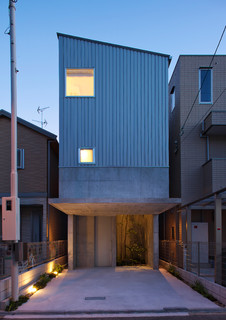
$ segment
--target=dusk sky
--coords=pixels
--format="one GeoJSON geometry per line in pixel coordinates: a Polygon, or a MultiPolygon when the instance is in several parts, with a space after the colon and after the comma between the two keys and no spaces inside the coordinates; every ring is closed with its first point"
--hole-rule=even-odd
{"type": "MultiPolygon", "coordinates": [[[[38,107],[51,107],[44,112],[44,117],[48,123],[45,129],[58,135],[59,104],[58,100],[58,43],[56,32],[138,48],[172,55],[172,62],[169,69],[169,77],[180,54],[213,54],[215,50],[226,23],[226,0],[220,0],[139,0],[36,0],[19,0],[16,4],[17,67],[19,69],[18,78],[18,116],[34,124],[39,125],[35,120],[41,120],[40,116],[36,111],[38,107]]],[[[8,0],[0,0],[0,108],[10,112],[11,108],[10,101],[10,49],[9,36],[3,33],[9,25],[8,0]]],[[[217,53],[226,54],[226,33],[217,53]]]]}

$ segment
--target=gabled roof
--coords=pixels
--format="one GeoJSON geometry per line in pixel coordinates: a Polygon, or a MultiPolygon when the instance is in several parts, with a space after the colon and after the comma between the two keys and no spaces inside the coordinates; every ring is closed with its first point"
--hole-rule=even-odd
{"type": "Polygon", "coordinates": [[[106,42],[89,39],[76,36],[69,35],[60,33],[57,33],[57,37],[65,37],[74,39],[79,40],[81,40],[98,44],[106,45],[120,48],[130,50],[142,52],[151,54],[156,55],[162,56],[168,58],[170,64],[172,58],[170,55],[154,52],[146,50],[136,48],[114,44],[106,42]]]}
{"type": "MultiPolygon", "coordinates": [[[[58,137],[52,133],[37,126],[33,124],[18,117],[17,118],[17,122],[35,131],[48,137],[48,138],[55,139],[58,137]]],[[[11,119],[11,114],[8,112],[2,109],[0,109],[0,117],[4,116],[10,119],[11,119]]]]}

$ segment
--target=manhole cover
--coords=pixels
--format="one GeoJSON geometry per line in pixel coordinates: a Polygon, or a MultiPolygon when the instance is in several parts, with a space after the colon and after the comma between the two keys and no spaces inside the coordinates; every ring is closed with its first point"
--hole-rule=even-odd
{"type": "Polygon", "coordinates": [[[85,300],[104,300],[107,298],[105,297],[85,297],[85,300]]]}

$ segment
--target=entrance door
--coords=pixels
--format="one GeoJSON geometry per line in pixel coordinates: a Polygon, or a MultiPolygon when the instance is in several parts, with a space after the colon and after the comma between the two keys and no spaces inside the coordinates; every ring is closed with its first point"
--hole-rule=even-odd
{"type": "Polygon", "coordinates": [[[108,217],[98,216],[96,217],[95,228],[95,265],[98,267],[107,267],[112,266],[112,217],[108,217]]]}

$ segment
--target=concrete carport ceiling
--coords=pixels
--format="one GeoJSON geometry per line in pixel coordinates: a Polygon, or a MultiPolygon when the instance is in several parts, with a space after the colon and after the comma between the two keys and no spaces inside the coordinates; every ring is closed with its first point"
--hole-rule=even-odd
{"type": "Polygon", "coordinates": [[[90,216],[112,216],[124,214],[127,215],[129,214],[136,215],[159,214],[172,208],[179,204],[180,204],[180,199],[174,198],[169,198],[165,199],[125,199],[85,199],[49,199],[49,204],[59,210],[67,214],[73,215],[90,216]]]}

